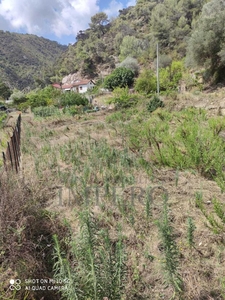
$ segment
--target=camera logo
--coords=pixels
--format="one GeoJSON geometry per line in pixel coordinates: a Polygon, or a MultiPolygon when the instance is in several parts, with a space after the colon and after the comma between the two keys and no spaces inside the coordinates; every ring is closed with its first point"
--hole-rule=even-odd
{"type": "Polygon", "coordinates": [[[16,280],[12,279],[10,281],[10,288],[9,286],[10,290],[15,290],[19,291],[21,288],[21,280],[19,279],[14,279],[16,280]]]}

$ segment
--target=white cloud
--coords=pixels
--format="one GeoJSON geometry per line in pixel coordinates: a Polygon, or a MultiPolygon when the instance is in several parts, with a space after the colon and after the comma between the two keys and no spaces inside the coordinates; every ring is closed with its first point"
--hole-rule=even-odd
{"type": "Polygon", "coordinates": [[[116,16],[118,15],[118,11],[122,9],[123,9],[124,6],[123,5],[121,2],[117,2],[116,0],[112,0],[110,3],[108,8],[103,10],[105,11],[104,12],[110,17],[116,16]]]}
{"type": "Polygon", "coordinates": [[[131,6],[135,6],[136,4],[136,0],[131,0],[127,2],[127,7],[131,6]]]}
{"type": "Polygon", "coordinates": [[[99,7],[96,3],[96,0],[19,0],[1,0],[0,5],[0,29],[7,30],[22,30],[28,33],[32,33],[38,35],[53,34],[59,37],[72,34],[76,35],[79,30],[87,28],[91,17],[92,16],[99,11],[99,7]]]}
{"type": "Polygon", "coordinates": [[[5,30],[12,31],[35,34],[57,40],[63,43],[66,38],[66,36],[71,39],[81,30],[88,29],[91,17],[95,14],[100,11],[100,7],[104,7],[104,11],[110,18],[118,15],[118,11],[129,6],[135,5],[136,0],[0,0],[0,30],[5,30]]]}

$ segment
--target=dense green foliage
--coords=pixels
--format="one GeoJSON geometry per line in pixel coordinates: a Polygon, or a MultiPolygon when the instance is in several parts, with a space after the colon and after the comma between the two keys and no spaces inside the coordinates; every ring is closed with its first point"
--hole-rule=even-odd
{"type": "Polygon", "coordinates": [[[125,60],[124,60],[117,66],[120,67],[124,67],[128,69],[130,69],[134,72],[135,76],[137,76],[139,72],[140,67],[139,66],[137,59],[136,59],[132,57],[126,57],[125,60]]]}
{"type": "Polygon", "coordinates": [[[218,132],[225,128],[225,120],[218,117],[208,119],[205,111],[189,108],[179,112],[170,113],[163,110],[159,110],[152,114],[151,118],[143,122],[139,120],[134,120],[127,125],[126,135],[128,139],[131,149],[140,149],[140,147],[151,147],[151,159],[157,164],[179,169],[195,169],[203,176],[209,179],[214,179],[223,191],[225,188],[224,182],[225,176],[224,171],[225,163],[222,154],[225,150],[225,145],[222,139],[218,136],[218,132]],[[177,124],[174,128],[173,121],[177,124]]]}
{"type": "Polygon", "coordinates": [[[27,95],[29,103],[31,107],[32,108],[41,106],[45,106],[52,105],[57,99],[58,98],[59,100],[61,93],[62,92],[50,86],[47,86],[46,88],[31,92],[27,95]]]}
{"type": "Polygon", "coordinates": [[[182,75],[184,70],[183,63],[179,61],[173,61],[170,65],[165,68],[160,69],[159,75],[160,81],[160,91],[167,91],[176,90],[179,84],[179,82],[182,78],[182,75]]]}
{"type": "Polygon", "coordinates": [[[57,108],[53,106],[41,106],[37,107],[34,107],[32,111],[33,111],[34,115],[40,117],[45,117],[43,118],[47,117],[60,115],[61,113],[58,108],[57,108]]]}
{"type": "Polygon", "coordinates": [[[7,114],[4,112],[0,111],[0,128],[2,128],[4,121],[7,117],[7,114]]]}
{"type": "Polygon", "coordinates": [[[24,93],[20,91],[16,90],[14,90],[10,97],[10,101],[11,99],[15,105],[19,105],[28,101],[27,95],[24,93]]]}
{"type": "Polygon", "coordinates": [[[210,75],[216,75],[215,80],[218,81],[224,78],[225,62],[225,35],[224,31],[225,21],[225,5],[224,1],[220,0],[212,0],[203,7],[202,14],[198,20],[190,40],[188,44],[188,52],[187,63],[192,66],[197,66],[206,67],[210,71],[210,75]]]}
{"type": "Polygon", "coordinates": [[[130,94],[129,91],[128,87],[124,88],[117,87],[119,88],[115,88],[113,92],[113,98],[111,99],[109,103],[111,104],[111,103],[115,104],[115,107],[118,108],[127,108],[135,105],[138,101],[139,96],[138,95],[130,94]]]}
{"type": "Polygon", "coordinates": [[[70,91],[72,92],[66,92],[62,94],[60,99],[59,101],[59,105],[62,106],[71,106],[78,105],[76,106],[82,105],[84,106],[88,104],[88,101],[86,97],[78,93],[74,92],[70,91]]]}
{"type": "Polygon", "coordinates": [[[140,75],[135,82],[135,90],[138,92],[147,95],[156,92],[157,85],[157,81],[156,76],[152,70],[144,70],[140,75]]]}
{"type": "Polygon", "coordinates": [[[152,99],[150,101],[147,107],[148,111],[151,112],[155,111],[156,109],[160,107],[164,107],[164,103],[163,102],[158,96],[154,95],[152,99]]]}
{"type": "Polygon", "coordinates": [[[129,69],[122,67],[118,67],[120,68],[116,68],[110,75],[106,77],[104,83],[104,87],[108,89],[113,90],[118,87],[122,88],[127,86],[129,87],[133,84],[134,80],[134,72],[130,69],[129,69]]]}
{"type": "Polygon", "coordinates": [[[156,43],[159,43],[160,52],[164,58],[167,56],[167,60],[179,60],[186,56],[187,43],[192,33],[203,7],[207,0],[182,0],[178,1],[170,0],[157,1],[149,0],[138,0],[136,5],[119,11],[119,16],[110,21],[105,13],[99,13],[92,17],[92,21],[89,29],[79,32],[77,36],[77,42],[69,47],[67,51],[62,57],[56,69],[57,76],[62,76],[65,70],[69,73],[80,71],[85,75],[92,77],[98,76],[97,69],[114,69],[119,61],[123,61],[129,56],[137,59],[138,63],[148,67],[150,62],[156,57],[156,43]]]}
{"type": "Polygon", "coordinates": [[[125,266],[125,252],[121,233],[118,231],[118,241],[112,241],[107,230],[101,229],[96,221],[88,211],[80,213],[81,226],[80,233],[77,239],[73,238],[68,243],[70,255],[66,257],[62,255],[62,250],[56,235],[54,236],[55,246],[55,278],[62,280],[69,280],[69,284],[68,289],[63,292],[63,296],[67,299],[91,299],[95,300],[107,298],[112,299],[121,299],[123,292],[126,277],[125,266]]]}
{"type": "Polygon", "coordinates": [[[12,92],[8,86],[4,83],[2,82],[0,82],[0,98],[4,99],[4,100],[9,98],[12,93],[12,92]]]}
{"type": "Polygon", "coordinates": [[[67,47],[38,36],[27,34],[20,34],[7,32],[0,30],[0,80],[6,83],[9,87],[21,89],[28,87],[32,88],[36,86],[44,86],[48,81],[49,76],[52,76],[53,69],[53,65],[60,55],[65,51],[67,47]]]}

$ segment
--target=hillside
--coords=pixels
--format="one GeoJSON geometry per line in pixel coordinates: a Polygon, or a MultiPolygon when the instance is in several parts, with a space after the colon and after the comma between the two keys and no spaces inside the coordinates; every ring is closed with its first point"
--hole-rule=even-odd
{"type": "Polygon", "coordinates": [[[165,65],[172,59],[178,60],[186,57],[188,41],[192,34],[203,7],[207,0],[192,1],[182,0],[178,1],[168,0],[161,1],[143,0],[138,0],[136,5],[119,11],[119,15],[116,19],[109,20],[105,13],[99,13],[92,17],[88,29],[77,34],[77,41],[74,45],[70,45],[68,49],[62,56],[56,69],[57,76],[61,78],[70,73],[81,72],[82,76],[94,78],[103,76],[109,73],[121,62],[127,57],[136,58],[142,67],[148,67],[152,65],[156,55],[156,43],[159,42],[160,52],[164,56],[162,63],[165,65]]]}
{"type": "Polygon", "coordinates": [[[33,88],[37,85],[39,85],[46,81],[46,76],[51,74],[53,65],[60,55],[65,51],[67,47],[44,38],[28,34],[21,34],[6,32],[0,30],[0,80],[4,82],[12,88],[23,89],[28,87],[33,88]]]}
{"type": "MultiPolygon", "coordinates": [[[[225,98],[225,89],[210,93],[190,93],[179,95],[176,100],[169,97],[162,97],[166,106],[151,113],[147,110],[148,99],[142,99],[132,108],[120,110],[106,110],[91,114],[81,114],[73,117],[58,111],[50,117],[34,117],[32,113],[22,113],[23,130],[22,135],[22,159],[21,178],[10,173],[1,175],[1,199],[0,282],[0,291],[5,299],[46,299],[57,300],[61,299],[148,300],[170,299],[181,300],[225,299],[224,288],[225,277],[224,270],[225,251],[224,232],[225,227],[224,210],[224,177],[225,163],[224,156],[225,144],[218,134],[225,131],[225,119],[211,106],[225,98]],[[13,278],[20,278],[22,288],[17,291],[10,291],[9,280],[13,278]],[[57,281],[68,287],[60,292],[46,287],[58,286],[57,281]],[[38,280],[42,280],[42,288],[38,289],[38,280]],[[212,105],[208,108],[203,108],[206,102],[212,105]],[[27,280],[35,277],[35,283],[27,280]]],[[[101,101],[106,101],[105,96],[101,96],[101,101]]]]}

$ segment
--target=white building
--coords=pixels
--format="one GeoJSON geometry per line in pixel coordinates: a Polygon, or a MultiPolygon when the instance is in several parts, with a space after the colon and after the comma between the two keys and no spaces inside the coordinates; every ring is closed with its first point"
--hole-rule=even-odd
{"type": "Polygon", "coordinates": [[[51,85],[56,88],[60,89],[64,91],[74,91],[79,93],[83,93],[87,92],[88,89],[92,89],[95,85],[95,84],[92,80],[85,79],[81,80],[77,80],[73,83],[69,84],[62,84],[64,85],[56,84],[51,85]]]}

